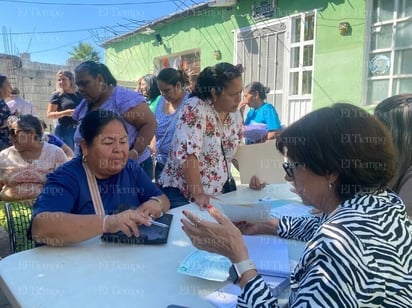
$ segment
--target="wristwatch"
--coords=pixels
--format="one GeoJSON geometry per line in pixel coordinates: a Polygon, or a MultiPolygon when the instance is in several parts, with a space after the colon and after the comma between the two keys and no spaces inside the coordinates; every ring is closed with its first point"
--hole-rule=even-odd
{"type": "Polygon", "coordinates": [[[250,270],[256,270],[256,267],[252,260],[248,259],[247,260],[241,261],[242,262],[232,264],[232,265],[229,270],[229,280],[230,280],[235,284],[237,284],[241,278],[242,275],[246,272],[250,270]]]}

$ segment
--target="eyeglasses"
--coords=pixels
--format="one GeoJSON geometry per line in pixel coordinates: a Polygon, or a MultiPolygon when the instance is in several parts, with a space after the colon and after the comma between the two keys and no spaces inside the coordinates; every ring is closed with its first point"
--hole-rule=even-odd
{"type": "Polygon", "coordinates": [[[294,177],[294,169],[295,169],[299,166],[304,164],[297,162],[291,162],[287,161],[289,162],[284,162],[282,165],[286,173],[289,177],[294,177]]]}
{"type": "Polygon", "coordinates": [[[22,129],[17,129],[11,128],[13,129],[9,129],[10,135],[10,136],[14,137],[18,135],[21,132],[28,132],[28,130],[22,129]]]}

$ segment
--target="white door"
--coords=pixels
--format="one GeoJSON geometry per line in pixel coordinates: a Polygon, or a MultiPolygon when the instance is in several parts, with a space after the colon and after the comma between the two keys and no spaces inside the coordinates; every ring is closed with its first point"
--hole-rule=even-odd
{"type": "Polygon", "coordinates": [[[282,124],[287,125],[309,112],[312,107],[312,85],[314,45],[314,13],[290,16],[285,18],[261,22],[253,26],[243,28],[234,32],[235,51],[234,56],[234,64],[242,63],[245,69],[244,80],[244,85],[257,80],[270,89],[267,100],[274,105],[281,119],[282,124]]]}

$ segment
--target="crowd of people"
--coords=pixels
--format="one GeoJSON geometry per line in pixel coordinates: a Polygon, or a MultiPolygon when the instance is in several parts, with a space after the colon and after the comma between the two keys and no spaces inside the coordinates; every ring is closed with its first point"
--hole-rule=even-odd
{"type": "MultiPolygon", "coordinates": [[[[390,306],[411,307],[412,284],[412,94],[400,94],[385,99],[377,105],[373,115],[349,103],[337,103],[311,112],[287,127],[282,125],[274,105],[266,100],[269,89],[257,80],[243,87],[243,66],[223,62],[203,69],[195,78],[178,69],[164,68],[156,74],[147,74],[139,79],[135,91],[121,86],[105,64],[85,60],[73,71],[58,71],[56,75],[56,92],[52,94],[45,116],[56,121],[55,134],[47,133],[30,102],[18,97],[19,90],[12,87],[6,76],[0,74],[0,201],[35,199],[30,235],[37,243],[58,246],[81,242],[105,232],[123,232],[128,236],[139,236],[139,225],[150,226],[152,218],[158,218],[170,209],[194,202],[202,209],[206,209],[216,221],[204,221],[191,212],[183,210],[182,228],[195,247],[223,255],[230,259],[238,276],[235,281],[243,289],[237,304],[241,307],[277,307],[277,300],[254,267],[242,238],[242,234],[269,234],[307,242],[304,252],[291,277],[290,306],[390,306]],[[312,217],[281,217],[262,222],[231,221],[210,204],[210,200],[223,193],[236,189],[232,175],[232,161],[239,145],[264,142],[275,138],[276,149],[284,156],[285,181],[290,182],[304,204],[312,205],[320,214],[312,217]]],[[[250,189],[261,189],[265,184],[257,177],[251,177],[250,189]]]]}

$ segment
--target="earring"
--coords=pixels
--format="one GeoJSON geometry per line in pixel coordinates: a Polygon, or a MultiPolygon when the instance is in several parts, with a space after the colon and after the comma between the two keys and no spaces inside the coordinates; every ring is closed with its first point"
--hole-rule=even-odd
{"type": "Polygon", "coordinates": [[[333,183],[329,182],[329,186],[328,184],[329,189],[332,189],[333,187],[333,183]]]}
{"type": "Polygon", "coordinates": [[[82,160],[85,164],[87,161],[86,156],[83,154],[82,156],[82,160]]]}
{"type": "Polygon", "coordinates": [[[107,86],[106,83],[102,82],[99,83],[100,89],[101,92],[105,92],[107,90],[107,86]]]}

